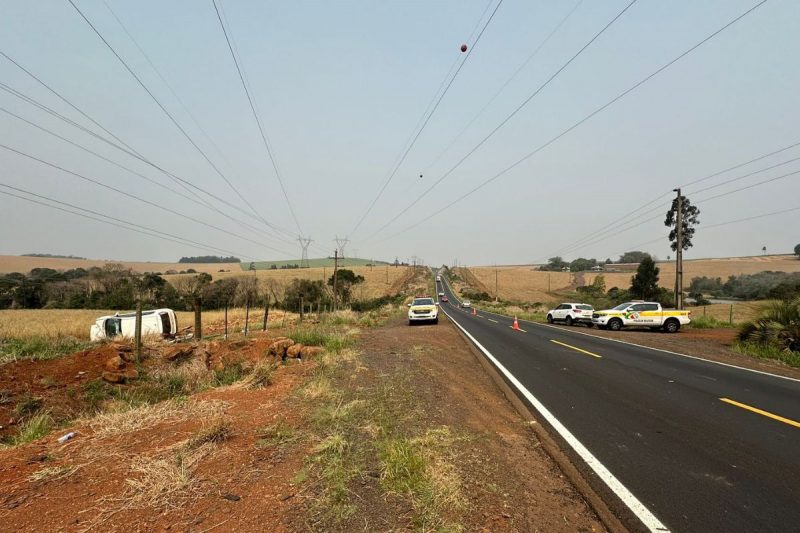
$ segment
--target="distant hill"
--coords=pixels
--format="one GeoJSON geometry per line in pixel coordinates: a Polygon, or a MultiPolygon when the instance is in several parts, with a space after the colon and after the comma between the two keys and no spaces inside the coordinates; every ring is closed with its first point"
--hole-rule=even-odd
{"type": "MultiPolygon", "coordinates": [[[[274,265],[276,269],[288,266],[301,265],[301,259],[295,259],[291,260],[279,261],[265,261],[253,262],[255,270],[263,270],[272,269],[274,265]]],[[[339,266],[365,266],[369,264],[378,265],[384,265],[389,264],[389,262],[358,258],[351,258],[347,257],[343,259],[339,258],[339,266]]],[[[334,257],[320,258],[308,259],[309,267],[313,268],[330,267],[334,267],[334,257]]],[[[243,261],[240,266],[242,270],[249,270],[251,262],[243,261]]]]}
{"type": "Polygon", "coordinates": [[[39,253],[30,253],[28,254],[21,254],[22,257],[31,257],[50,258],[73,259],[77,259],[83,260],[87,259],[84,257],[69,255],[47,254],[39,253]]]}

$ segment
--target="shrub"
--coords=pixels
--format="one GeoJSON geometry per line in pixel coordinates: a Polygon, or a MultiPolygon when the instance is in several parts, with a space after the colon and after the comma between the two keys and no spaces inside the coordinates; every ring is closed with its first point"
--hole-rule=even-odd
{"type": "Polygon", "coordinates": [[[48,434],[53,428],[54,423],[52,418],[47,411],[34,416],[21,425],[18,435],[13,438],[13,443],[18,445],[34,441],[48,434]]]}
{"type": "Polygon", "coordinates": [[[758,318],[743,324],[740,328],[738,337],[741,342],[765,348],[769,348],[786,352],[800,352],[800,296],[790,301],[773,301],[764,305],[758,318]]]}

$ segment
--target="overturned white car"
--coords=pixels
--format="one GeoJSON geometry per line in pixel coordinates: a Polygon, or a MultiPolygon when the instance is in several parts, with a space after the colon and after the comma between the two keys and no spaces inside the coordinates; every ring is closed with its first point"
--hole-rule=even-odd
{"type": "MultiPolygon", "coordinates": [[[[128,313],[122,314],[116,313],[115,315],[99,317],[90,329],[90,341],[98,341],[120,337],[134,338],[135,334],[135,323],[136,313],[128,313]]],[[[170,309],[157,309],[142,312],[142,336],[159,335],[166,338],[174,336],[177,331],[177,319],[174,311],[170,309]]]]}

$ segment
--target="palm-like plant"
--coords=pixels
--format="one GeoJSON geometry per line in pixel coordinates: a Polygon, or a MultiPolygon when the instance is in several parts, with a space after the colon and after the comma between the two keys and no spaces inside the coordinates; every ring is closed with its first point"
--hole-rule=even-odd
{"type": "Polygon", "coordinates": [[[770,301],[762,308],[760,316],[754,320],[743,324],[739,331],[739,340],[758,343],[763,345],[767,345],[790,351],[800,351],[800,296],[788,301],[770,301]]]}

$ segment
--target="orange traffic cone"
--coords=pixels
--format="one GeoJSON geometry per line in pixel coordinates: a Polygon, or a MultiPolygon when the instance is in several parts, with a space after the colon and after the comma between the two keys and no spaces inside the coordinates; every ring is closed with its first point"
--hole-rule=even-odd
{"type": "Polygon", "coordinates": [[[520,330],[519,324],[516,316],[515,316],[513,324],[512,329],[516,330],[520,330]]]}
{"type": "Polygon", "coordinates": [[[477,311],[476,308],[473,307],[472,310],[472,315],[477,315],[477,311]]]}

